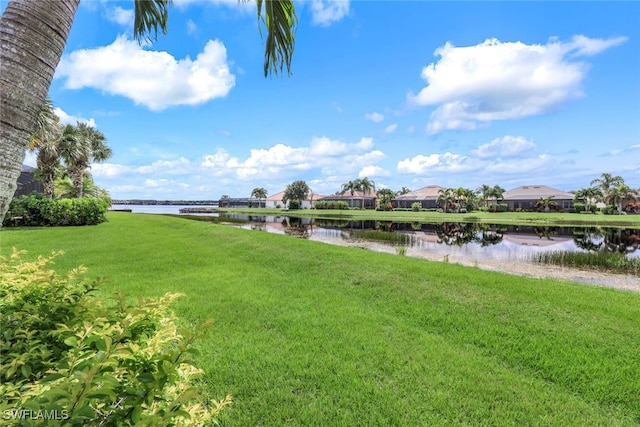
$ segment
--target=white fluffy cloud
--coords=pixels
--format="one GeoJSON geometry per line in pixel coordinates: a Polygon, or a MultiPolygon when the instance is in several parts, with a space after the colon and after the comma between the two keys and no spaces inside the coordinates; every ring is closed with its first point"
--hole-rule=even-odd
{"type": "Polygon", "coordinates": [[[60,123],[64,125],[70,124],[71,125],[75,125],[79,122],[84,123],[91,127],[96,127],[95,119],[91,118],[89,119],[85,119],[81,117],[74,116],[67,113],[59,107],[55,107],[54,112],[58,117],[60,119],[60,123]]]}
{"type": "Polygon", "coordinates": [[[106,9],[106,16],[108,20],[116,23],[120,25],[128,28],[132,28],[134,23],[134,9],[125,9],[119,6],[111,8],[106,9]]]}
{"type": "Polygon", "coordinates": [[[384,119],[384,115],[376,112],[371,112],[373,113],[366,113],[364,117],[365,117],[366,120],[369,120],[376,123],[382,122],[384,119]]]}
{"type": "Polygon", "coordinates": [[[125,96],[140,104],[157,111],[176,105],[198,105],[213,99],[226,96],[235,84],[235,76],[230,73],[225,46],[219,40],[210,40],[194,61],[188,57],[178,60],[166,52],[162,52],[146,50],[137,43],[120,35],[112,44],[102,47],[74,51],[62,59],[56,73],[56,77],[66,79],[64,86],[69,89],[93,88],[115,95],[125,96]]]}
{"type": "Polygon", "coordinates": [[[362,168],[358,174],[358,178],[371,177],[387,177],[391,175],[389,171],[386,170],[379,166],[372,165],[370,166],[366,166],[362,168]]]}
{"type": "Polygon", "coordinates": [[[350,5],[349,0],[311,0],[312,24],[320,26],[328,26],[335,22],[339,21],[349,13],[350,5]]]}
{"type": "Polygon", "coordinates": [[[581,84],[589,67],[577,58],[596,54],[626,41],[625,36],[606,40],[593,39],[583,36],[574,36],[570,42],[563,42],[553,39],[544,45],[530,45],[520,42],[501,42],[496,39],[489,39],[479,45],[464,47],[456,47],[448,42],[434,52],[440,58],[437,63],[431,63],[423,69],[421,75],[428,85],[416,95],[408,94],[409,103],[420,106],[438,106],[431,115],[427,128],[431,134],[450,129],[471,130],[495,120],[515,119],[550,112],[567,102],[582,96],[581,84]]]}
{"type": "Polygon", "coordinates": [[[302,171],[317,169],[322,170],[324,174],[331,174],[335,171],[357,170],[365,165],[371,165],[384,158],[384,153],[378,150],[372,150],[373,142],[371,138],[364,138],[354,143],[347,143],[325,137],[317,137],[312,139],[309,146],[294,147],[283,144],[277,144],[268,148],[251,149],[248,157],[243,160],[228,154],[224,149],[220,148],[213,154],[208,154],[203,157],[200,166],[216,176],[224,176],[235,177],[241,180],[275,178],[282,178],[298,174],[302,171]]]}
{"type": "Polygon", "coordinates": [[[529,177],[540,174],[561,169],[560,159],[551,155],[538,153],[535,144],[530,140],[522,136],[513,136],[507,135],[493,140],[469,151],[469,155],[448,152],[444,153],[419,154],[411,158],[407,158],[398,162],[396,172],[404,174],[413,174],[419,176],[433,176],[437,177],[443,174],[468,173],[473,172],[473,180],[481,176],[497,176],[529,174],[529,177]]]}
{"type": "Polygon", "coordinates": [[[536,146],[531,140],[521,136],[505,136],[500,138],[497,138],[488,143],[482,145],[472,151],[472,154],[481,158],[503,158],[516,157],[534,150],[536,146]]]}
{"type": "Polygon", "coordinates": [[[442,154],[436,153],[425,155],[420,154],[411,158],[407,158],[398,162],[397,167],[397,172],[405,174],[414,174],[421,175],[430,174],[436,172],[449,172],[453,173],[462,172],[466,172],[478,169],[480,165],[475,160],[463,155],[447,152],[442,154]]]}

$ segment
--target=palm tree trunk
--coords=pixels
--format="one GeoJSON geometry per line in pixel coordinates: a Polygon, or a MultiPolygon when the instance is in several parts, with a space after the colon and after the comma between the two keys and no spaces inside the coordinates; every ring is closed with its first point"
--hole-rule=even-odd
{"type": "Polygon", "coordinates": [[[46,99],[55,70],[63,53],[68,35],[80,0],[31,1],[27,0],[10,0],[0,20],[0,91],[2,110],[0,125],[0,225],[5,216],[14,193],[31,134],[33,130],[40,110],[46,99]]]}
{"type": "Polygon", "coordinates": [[[79,168],[72,171],[71,172],[71,177],[73,185],[75,189],[76,197],[78,198],[82,198],[83,196],[83,180],[84,170],[79,168]]]}

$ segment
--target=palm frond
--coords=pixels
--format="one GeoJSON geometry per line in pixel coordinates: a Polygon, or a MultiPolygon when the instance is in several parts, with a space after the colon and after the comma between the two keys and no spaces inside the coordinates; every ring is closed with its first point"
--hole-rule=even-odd
{"type": "Polygon", "coordinates": [[[262,36],[262,24],[266,27],[267,35],[265,45],[265,50],[264,73],[266,77],[270,73],[277,75],[286,67],[288,75],[291,75],[291,62],[294,50],[295,40],[295,29],[297,22],[297,18],[294,5],[292,0],[256,0],[258,19],[261,24],[260,29],[260,33],[262,36]]]}
{"type": "Polygon", "coordinates": [[[158,29],[165,35],[168,29],[168,10],[173,0],[135,0],[134,36],[140,42],[143,40],[151,42],[153,40],[157,39],[158,29]]]}

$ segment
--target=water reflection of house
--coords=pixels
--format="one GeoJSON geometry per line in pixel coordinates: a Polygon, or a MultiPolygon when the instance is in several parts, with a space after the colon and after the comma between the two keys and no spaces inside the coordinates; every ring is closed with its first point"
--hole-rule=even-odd
{"type": "Polygon", "coordinates": [[[572,208],[575,195],[571,193],[564,192],[544,185],[530,185],[528,186],[521,186],[505,192],[503,195],[503,202],[507,204],[509,210],[514,211],[518,210],[531,211],[536,210],[536,204],[541,199],[550,199],[557,204],[558,208],[562,210],[567,211],[572,208]]]}
{"type": "Polygon", "coordinates": [[[420,189],[398,196],[392,199],[392,204],[394,208],[411,208],[413,203],[420,202],[423,209],[434,209],[438,207],[437,201],[440,190],[444,190],[444,188],[436,185],[430,185],[420,189]]]}
{"type": "Polygon", "coordinates": [[[15,197],[32,194],[30,193],[34,192],[43,193],[44,189],[43,183],[35,179],[35,173],[36,169],[30,166],[22,165],[21,173],[17,181],[17,188],[14,194],[14,198],[15,197]]]}
{"type": "Polygon", "coordinates": [[[514,234],[511,233],[503,235],[503,240],[519,245],[524,246],[546,247],[573,241],[572,237],[562,236],[555,236],[551,238],[542,238],[537,235],[533,234],[514,234]]]}

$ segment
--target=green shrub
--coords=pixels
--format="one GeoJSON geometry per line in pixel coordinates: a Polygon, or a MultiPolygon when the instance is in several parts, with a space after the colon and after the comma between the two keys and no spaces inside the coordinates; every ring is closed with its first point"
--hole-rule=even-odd
{"type": "Polygon", "coordinates": [[[211,422],[222,408],[231,403],[230,396],[219,402],[211,404],[201,397],[195,383],[201,372],[193,364],[191,344],[195,336],[177,328],[175,316],[168,307],[180,294],[169,294],[157,299],[140,300],[136,306],[120,295],[109,305],[92,296],[99,282],[83,280],[83,267],[62,275],[52,270],[49,265],[57,254],[31,262],[23,262],[15,248],[11,256],[0,258],[0,392],[0,411],[3,419],[26,425],[52,425],[59,426],[92,425],[126,426],[141,425],[202,425],[211,422]]]}
{"type": "Polygon", "coordinates": [[[606,215],[617,215],[621,212],[619,212],[616,206],[613,206],[609,205],[601,208],[601,212],[606,215]]]}
{"type": "Polygon", "coordinates": [[[6,216],[3,222],[3,226],[72,226],[95,225],[106,221],[106,214],[108,207],[108,203],[105,199],[95,198],[50,199],[39,193],[34,193],[30,195],[14,198],[11,202],[6,216]]]}
{"type": "Polygon", "coordinates": [[[413,204],[412,202],[411,209],[412,211],[417,212],[421,210],[422,206],[420,202],[414,202],[413,204]]]}
{"type": "Polygon", "coordinates": [[[574,204],[574,208],[575,213],[581,213],[585,211],[585,205],[586,204],[577,202],[575,203],[574,204]]]}
{"type": "Polygon", "coordinates": [[[319,201],[315,203],[315,205],[316,209],[333,210],[345,210],[349,209],[348,203],[344,201],[319,201]]]}

